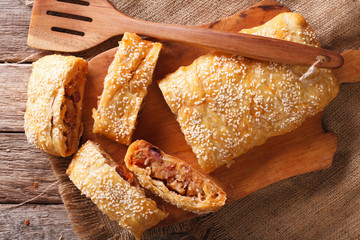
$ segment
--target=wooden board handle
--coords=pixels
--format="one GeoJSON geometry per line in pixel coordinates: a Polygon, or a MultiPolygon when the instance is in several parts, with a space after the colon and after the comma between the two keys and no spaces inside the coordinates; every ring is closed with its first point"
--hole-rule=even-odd
{"type": "Polygon", "coordinates": [[[345,51],[342,55],[344,59],[344,64],[341,68],[337,69],[334,69],[334,73],[339,82],[339,83],[350,82],[359,82],[360,80],[360,49],[356,50],[349,50],[345,51]]]}

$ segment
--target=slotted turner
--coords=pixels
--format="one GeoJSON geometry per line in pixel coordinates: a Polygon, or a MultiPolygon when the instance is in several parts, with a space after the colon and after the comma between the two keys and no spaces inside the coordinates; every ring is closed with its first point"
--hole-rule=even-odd
{"type": "Polygon", "coordinates": [[[235,33],[192,27],[149,22],[133,19],[122,14],[118,11],[106,0],[35,0],[33,10],[28,37],[28,44],[30,47],[48,50],[67,52],[77,52],[91,48],[112,37],[128,32],[132,32],[160,39],[177,41],[246,57],[289,64],[310,66],[315,62],[318,56],[324,56],[326,60],[319,66],[325,68],[338,68],[343,64],[343,60],[340,54],[329,50],[281,40],[245,34],[235,33]]]}

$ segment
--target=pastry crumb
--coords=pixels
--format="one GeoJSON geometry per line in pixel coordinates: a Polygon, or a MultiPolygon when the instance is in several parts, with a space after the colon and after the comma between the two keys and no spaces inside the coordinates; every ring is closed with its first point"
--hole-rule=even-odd
{"type": "Polygon", "coordinates": [[[35,180],[33,183],[33,188],[37,190],[38,188],[38,184],[35,180]]]}

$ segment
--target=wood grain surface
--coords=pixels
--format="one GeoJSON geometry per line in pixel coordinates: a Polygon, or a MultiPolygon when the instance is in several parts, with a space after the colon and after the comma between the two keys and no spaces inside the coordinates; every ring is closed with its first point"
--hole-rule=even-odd
{"type": "Polygon", "coordinates": [[[61,239],[66,240],[73,239],[77,239],[71,227],[70,221],[67,217],[67,213],[63,205],[38,205],[30,204],[17,208],[3,210],[1,208],[8,207],[10,204],[0,204],[0,240],[13,240],[17,239],[22,240],[29,239],[61,239]],[[26,219],[29,222],[26,224],[26,219]]]}
{"type": "Polygon", "coordinates": [[[345,63],[340,69],[336,69],[335,68],[334,73],[336,77],[340,83],[353,82],[359,82],[360,80],[360,73],[359,75],[360,69],[360,49],[357,50],[348,50],[343,53],[342,53],[345,63]]]}
{"type": "Polygon", "coordinates": [[[32,67],[31,64],[12,64],[10,65],[0,64],[0,117],[0,131],[5,132],[24,132],[24,122],[23,120],[26,107],[27,95],[27,86],[32,67]]]}
{"type": "MultiPolygon", "coordinates": [[[[27,143],[25,133],[0,133],[0,177],[1,181],[0,188],[0,203],[19,203],[27,200],[37,195],[53,183],[57,181],[50,166],[48,159],[48,155],[34,148],[34,147],[27,143]]],[[[39,198],[33,201],[32,203],[62,203],[61,198],[55,185],[39,198]]]]}
{"type": "MultiPolygon", "coordinates": [[[[26,42],[28,29],[29,24],[31,15],[31,6],[26,6],[25,1],[19,0],[2,0],[0,3],[1,14],[0,15],[0,62],[16,62],[21,60],[39,51],[31,48],[27,46],[26,42]]],[[[33,60],[32,58],[27,61],[33,60]]]]}

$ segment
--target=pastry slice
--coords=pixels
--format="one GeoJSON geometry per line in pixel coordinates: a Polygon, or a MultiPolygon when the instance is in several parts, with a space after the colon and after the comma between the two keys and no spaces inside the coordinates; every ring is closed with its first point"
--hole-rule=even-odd
{"type": "Polygon", "coordinates": [[[128,145],[131,143],[131,139],[135,126],[136,121],[143,99],[147,93],[147,87],[151,84],[153,73],[162,44],[143,40],[135,34],[131,33],[125,33],[123,38],[116,53],[115,58],[108,69],[108,73],[105,79],[103,91],[99,101],[97,110],[93,109],[93,115],[94,121],[93,132],[102,134],[120,143],[128,145]]]}
{"type": "Polygon", "coordinates": [[[179,159],[164,153],[158,148],[143,140],[137,140],[129,146],[128,150],[125,157],[125,165],[135,174],[141,185],[166,201],[184,210],[200,214],[215,211],[224,205],[226,200],[226,193],[212,181],[193,168],[185,162],[179,159]]]}
{"type": "Polygon", "coordinates": [[[25,131],[28,141],[43,151],[53,155],[65,157],[71,155],[77,150],[79,141],[83,130],[81,119],[82,119],[82,110],[84,90],[88,65],[86,61],[80,58],[70,56],[50,55],[44,57],[33,63],[33,68],[28,87],[28,97],[24,119],[25,119],[25,131]]]}
{"type": "MultiPolygon", "coordinates": [[[[322,69],[310,79],[303,81],[299,79],[309,68],[243,58],[244,57],[214,52],[197,58],[191,65],[180,68],[175,72],[166,76],[163,80],[159,81],[159,86],[168,105],[175,115],[187,142],[192,148],[198,159],[199,164],[207,173],[225,164],[230,165],[233,159],[254,147],[262,144],[271,137],[287,133],[296,129],[309,117],[323,110],[338,93],[338,83],[330,69],[322,69]]],[[[246,29],[241,32],[286,40],[319,47],[319,43],[314,32],[300,14],[294,13],[282,13],[263,25],[250,29],[246,29]]]]}
{"type": "Polygon", "coordinates": [[[144,191],[137,184],[131,173],[123,166],[121,166],[112,160],[110,156],[101,149],[98,145],[91,141],[87,141],[79,150],[74,157],[66,172],[71,180],[80,191],[94,202],[102,212],[103,212],[111,219],[118,222],[123,227],[133,233],[136,239],[140,239],[143,232],[147,229],[157,224],[158,222],[167,217],[167,213],[159,209],[154,201],[146,197],[144,191]]]}

